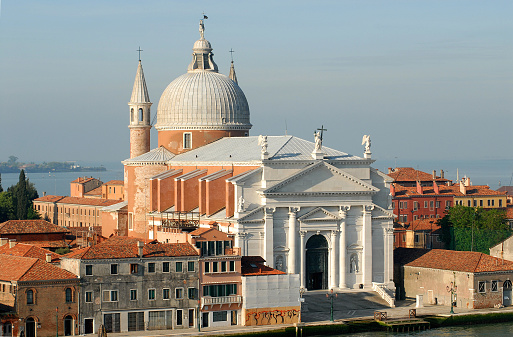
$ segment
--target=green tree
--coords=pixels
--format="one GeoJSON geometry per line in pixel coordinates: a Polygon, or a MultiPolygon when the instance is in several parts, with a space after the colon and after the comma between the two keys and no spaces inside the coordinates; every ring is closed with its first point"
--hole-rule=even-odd
{"type": "Polygon", "coordinates": [[[14,203],[12,195],[12,193],[7,191],[3,191],[5,192],[0,192],[0,223],[8,220],[15,219],[15,211],[14,203]]]}
{"type": "Polygon", "coordinates": [[[504,210],[500,209],[488,209],[468,207],[458,205],[449,209],[446,216],[439,221],[442,229],[442,239],[446,244],[449,249],[465,251],[477,251],[489,254],[489,248],[509,237],[512,233],[506,221],[506,215],[504,210]]]}
{"type": "Polygon", "coordinates": [[[10,156],[9,157],[8,163],[11,165],[14,165],[17,161],[18,157],[12,155],[10,156]]]}
{"type": "Polygon", "coordinates": [[[38,194],[36,189],[33,183],[32,183],[26,178],[24,170],[20,170],[19,181],[16,185],[14,185],[8,188],[8,192],[12,194],[14,209],[15,218],[20,220],[31,219],[39,219],[40,215],[33,209],[32,200],[38,198],[38,194]]]}
{"type": "Polygon", "coordinates": [[[3,190],[1,182],[1,173],[0,175],[0,193],[4,191],[3,190]]]}

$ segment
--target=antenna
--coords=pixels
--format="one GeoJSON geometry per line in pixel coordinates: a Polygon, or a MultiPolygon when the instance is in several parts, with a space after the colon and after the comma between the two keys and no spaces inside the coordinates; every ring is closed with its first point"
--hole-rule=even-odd
{"type": "Polygon", "coordinates": [[[288,130],[287,126],[287,122],[285,118],[285,135],[287,135],[287,130],[288,130]]]}

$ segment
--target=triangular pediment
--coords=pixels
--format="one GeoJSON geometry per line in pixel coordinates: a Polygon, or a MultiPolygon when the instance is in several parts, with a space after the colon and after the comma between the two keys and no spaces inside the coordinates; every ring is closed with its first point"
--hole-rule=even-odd
{"type": "Polygon", "coordinates": [[[329,221],[337,221],[341,218],[321,207],[317,207],[311,211],[299,217],[298,220],[302,222],[308,222],[329,221]]]}
{"type": "Polygon", "coordinates": [[[374,208],[372,212],[372,218],[390,219],[394,219],[396,217],[393,213],[392,211],[389,211],[383,208],[376,205],[374,205],[374,208]]]}
{"type": "Polygon", "coordinates": [[[343,194],[364,193],[366,194],[379,192],[378,188],[357,178],[338,168],[323,161],[320,161],[299,171],[287,178],[267,189],[262,192],[264,195],[283,194],[310,193],[314,194],[316,193],[343,194]]]}
{"type": "Polygon", "coordinates": [[[265,216],[265,210],[264,206],[261,206],[252,211],[237,220],[240,224],[241,223],[262,222],[265,216]]]}

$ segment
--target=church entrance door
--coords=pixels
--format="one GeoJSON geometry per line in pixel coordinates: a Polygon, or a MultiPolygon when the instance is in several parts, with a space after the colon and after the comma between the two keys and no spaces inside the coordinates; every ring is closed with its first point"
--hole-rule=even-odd
{"type": "Polygon", "coordinates": [[[328,287],[328,243],[326,239],[323,235],[314,235],[306,242],[306,282],[308,290],[327,289],[328,287]]]}

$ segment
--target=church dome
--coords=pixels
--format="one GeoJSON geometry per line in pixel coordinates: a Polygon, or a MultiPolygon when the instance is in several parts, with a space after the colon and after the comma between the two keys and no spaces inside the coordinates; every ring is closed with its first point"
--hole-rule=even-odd
{"type": "Polygon", "coordinates": [[[214,61],[210,42],[204,39],[204,28],[202,20],[199,25],[201,38],[195,42],[193,49],[193,59],[188,68],[188,72],[172,81],[164,91],[160,99],[157,110],[157,122],[155,126],[157,130],[246,130],[251,129],[249,106],[243,91],[234,80],[218,72],[218,68],[214,61]]]}

